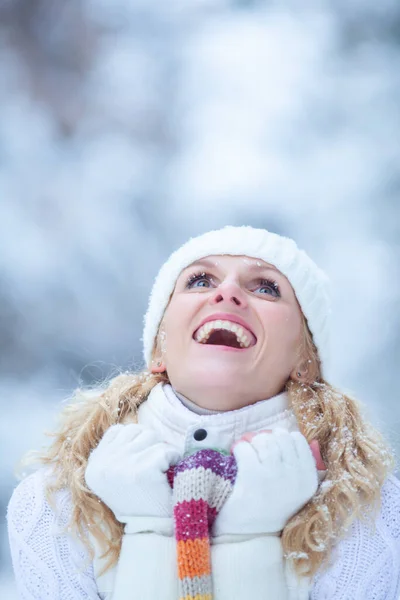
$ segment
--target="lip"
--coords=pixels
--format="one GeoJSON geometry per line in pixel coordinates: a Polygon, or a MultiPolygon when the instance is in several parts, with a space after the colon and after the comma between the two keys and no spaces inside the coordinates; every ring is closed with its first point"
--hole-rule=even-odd
{"type": "Polygon", "coordinates": [[[195,332],[206,323],[211,321],[220,320],[226,320],[237,324],[243,327],[251,333],[254,339],[254,343],[250,347],[254,346],[257,341],[257,337],[248,323],[241,317],[235,314],[227,313],[215,313],[208,316],[202,320],[198,326],[194,329],[193,335],[194,337],[195,332]]]}

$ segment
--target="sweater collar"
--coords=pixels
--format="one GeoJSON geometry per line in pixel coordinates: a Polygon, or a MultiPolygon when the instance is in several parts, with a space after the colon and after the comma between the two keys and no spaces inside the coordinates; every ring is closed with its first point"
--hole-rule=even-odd
{"type": "Polygon", "coordinates": [[[289,407],[288,393],[285,391],[271,398],[235,410],[210,414],[197,414],[183,404],[169,384],[158,383],[152,390],[147,400],[142,406],[154,413],[157,418],[178,433],[182,433],[192,426],[201,424],[205,426],[230,427],[238,434],[263,429],[288,419],[292,420],[294,416],[289,407]]]}

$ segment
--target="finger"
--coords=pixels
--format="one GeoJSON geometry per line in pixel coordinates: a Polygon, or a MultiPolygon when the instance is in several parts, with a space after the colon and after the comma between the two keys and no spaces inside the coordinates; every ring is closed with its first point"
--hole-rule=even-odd
{"type": "Polygon", "coordinates": [[[280,449],[282,459],[282,463],[288,466],[293,466],[298,464],[298,457],[295,442],[292,437],[290,433],[286,431],[280,431],[278,432],[274,432],[274,438],[277,444],[280,449]]]}
{"type": "Polygon", "coordinates": [[[161,437],[155,430],[147,428],[142,428],[140,432],[136,436],[134,431],[132,432],[131,437],[127,438],[126,442],[128,450],[133,452],[137,452],[150,446],[152,446],[162,441],[161,437]]]}
{"type": "Polygon", "coordinates": [[[238,468],[247,466],[246,465],[254,463],[255,461],[259,462],[258,457],[254,449],[251,444],[246,441],[239,441],[235,446],[233,450],[234,455],[238,464],[238,468]]]}
{"type": "Polygon", "coordinates": [[[251,442],[252,438],[257,434],[254,432],[246,432],[241,438],[242,442],[243,441],[251,442]]]}
{"type": "Polygon", "coordinates": [[[270,429],[264,429],[259,431],[253,432],[247,432],[238,440],[233,443],[231,447],[231,452],[232,454],[234,448],[238,443],[242,441],[246,441],[251,443],[252,439],[257,435],[261,433],[271,433],[274,431],[270,429]]]}
{"type": "Polygon", "coordinates": [[[238,444],[242,442],[250,442],[251,438],[251,434],[245,434],[238,440],[233,443],[231,447],[231,454],[235,453],[234,452],[234,450],[237,445],[238,444]]]}
{"type": "Polygon", "coordinates": [[[277,443],[273,435],[269,434],[260,434],[253,437],[252,441],[252,445],[256,452],[260,462],[272,470],[272,469],[279,468],[282,463],[282,455],[280,447],[277,443]]]}
{"type": "Polygon", "coordinates": [[[295,446],[297,455],[300,462],[305,468],[315,467],[315,460],[310,447],[305,437],[299,432],[293,432],[290,434],[295,446]]]}
{"type": "Polygon", "coordinates": [[[143,431],[146,429],[141,425],[135,423],[131,423],[126,425],[122,425],[122,427],[118,434],[118,436],[114,439],[115,443],[119,446],[125,446],[142,435],[143,431]]]}
{"type": "Polygon", "coordinates": [[[288,434],[289,432],[285,429],[281,427],[276,427],[275,429],[274,427],[273,433],[278,434],[288,434]]]}
{"type": "Polygon", "coordinates": [[[231,454],[236,445],[242,441],[246,441],[250,443],[252,439],[256,434],[257,436],[257,432],[246,432],[241,438],[233,443],[231,447],[231,454]]]}
{"type": "Polygon", "coordinates": [[[164,442],[160,442],[147,447],[139,452],[136,456],[137,462],[140,466],[140,469],[149,473],[149,477],[158,473],[167,471],[170,466],[177,463],[180,459],[180,454],[178,450],[172,446],[164,442]]]}
{"type": "Polygon", "coordinates": [[[180,452],[175,448],[172,446],[168,444],[164,443],[165,447],[166,445],[166,450],[165,455],[167,463],[167,467],[162,470],[167,470],[171,465],[175,465],[176,464],[180,461],[182,457],[180,452]]]}
{"type": "Polygon", "coordinates": [[[119,434],[124,428],[125,426],[121,424],[117,424],[110,426],[105,432],[101,440],[102,444],[108,444],[112,443],[119,434]]]}
{"type": "Polygon", "coordinates": [[[262,430],[255,432],[247,432],[241,437],[239,441],[243,440],[247,441],[251,443],[252,439],[257,435],[261,433],[272,433],[272,430],[270,429],[265,429],[267,430],[262,430]]]}
{"type": "Polygon", "coordinates": [[[326,466],[322,458],[321,454],[318,440],[312,440],[309,445],[316,463],[317,469],[321,471],[322,471],[326,470],[326,466]]]}

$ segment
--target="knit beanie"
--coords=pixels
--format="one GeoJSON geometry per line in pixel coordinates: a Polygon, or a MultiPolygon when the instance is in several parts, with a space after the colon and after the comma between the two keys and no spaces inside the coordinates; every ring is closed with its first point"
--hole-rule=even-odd
{"type": "Polygon", "coordinates": [[[189,240],[172,254],[161,268],[154,282],[150,297],[147,311],[144,318],[143,351],[145,363],[150,368],[152,350],[162,318],[181,271],[197,260],[213,255],[240,255],[262,260],[273,265],[286,276],[292,287],[305,317],[317,348],[321,365],[322,374],[325,380],[329,361],[329,344],[330,298],[328,277],[292,239],[268,231],[247,226],[227,226],[219,230],[214,230],[189,240]]]}

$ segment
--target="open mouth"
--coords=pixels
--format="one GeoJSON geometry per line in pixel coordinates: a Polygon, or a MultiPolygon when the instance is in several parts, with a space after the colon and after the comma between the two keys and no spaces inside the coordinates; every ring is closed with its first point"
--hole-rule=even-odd
{"type": "Polygon", "coordinates": [[[226,346],[234,348],[243,348],[244,346],[242,342],[240,342],[234,333],[224,330],[214,330],[206,341],[202,342],[203,343],[211,345],[217,345],[226,346]]]}
{"type": "Polygon", "coordinates": [[[195,331],[193,335],[193,338],[196,342],[208,345],[214,345],[223,346],[240,349],[246,349],[255,345],[257,340],[253,333],[240,325],[232,322],[216,320],[218,321],[209,321],[195,331]]]}

